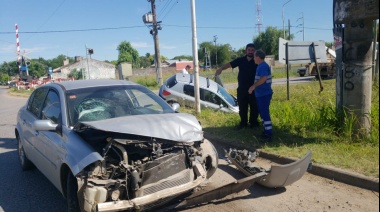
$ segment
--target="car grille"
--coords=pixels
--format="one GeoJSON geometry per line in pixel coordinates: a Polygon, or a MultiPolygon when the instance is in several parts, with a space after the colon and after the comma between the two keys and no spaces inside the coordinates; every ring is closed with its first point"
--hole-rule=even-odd
{"type": "Polygon", "coordinates": [[[179,174],[176,178],[166,180],[157,184],[149,185],[144,188],[144,187],[140,189],[143,189],[143,195],[147,195],[150,194],[166,189],[171,188],[182,185],[183,184],[189,183],[192,179],[191,178],[190,169],[187,169],[179,174]]]}

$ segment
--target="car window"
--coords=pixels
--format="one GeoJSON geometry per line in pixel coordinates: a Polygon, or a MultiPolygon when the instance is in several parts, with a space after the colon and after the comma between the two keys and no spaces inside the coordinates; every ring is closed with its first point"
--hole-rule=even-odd
{"type": "Polygon", "coordinates": [[[36,90],[35,90],[33,94],[33,96],[30,100],[30,104],[28,104],[28,106],[27,110],[28,110],[32,113],[38,118],[40,118],[40,110],[44,101],[46,94],[48,90],[48,88],[40,88],[36,90]]]}
{"type": "Polygon", "coordinates": [[[183,92],[187,95],[194,97],[194,86],[190,85],[184,85],[183,90],[183,92]]]}
{"type": "Polygon", "coordinates": [[[134,107],[133,110],[138,110],[133,113],[150,114],[159,113],[163,113],[163,107],[159,104],[146,93],[144,91],[135,89],[130,89],[127,93],[134,107]]]}
{"type": "Polygon", "coordinates": [[[67,91],[66,95],[68,107],[70,125],[74,126],[77,122],[94,121],[120,117],[126,116],[146,114],[171,113],[174,113],[173,109],[162,99],[157,95],[145,87],[137,85],[131,86],[119,86],[97,87],[67,91]]]}
{"type": "Polygon", "coordinates": [[[237,106],[237,102],[235,100],[224,88],[219,85],[218,84],[218,89],[217,93],[221,96],[222,96],[223,99],[231,105],[233,106],[237,106]]]}
{"type": "Polygon", "coordinates": [[[50,90],[45,100],[45,102],[42,111],[42,119],[48,119],[57,124],[57,123],[61,123],[61,110],[60,101],[58,95],[55,91],[51,90],[50,90]]]}
{"type": "Polygon", "coordinates": [[[213,103],[213,104],[220,105],[222,104],[224,107],[228,107],[226,103],[216,94],[211,91],[204,89],[201,89],[201,91],[203,90],[203,94],[205,95],[201,95],[201,100],[213,103]]]}
{"type": "Polygon", "coordinates": [[[167,87],[170,88],[177,84],[176,75],[173,76],[167,79],[166,84],[167,87]]]}

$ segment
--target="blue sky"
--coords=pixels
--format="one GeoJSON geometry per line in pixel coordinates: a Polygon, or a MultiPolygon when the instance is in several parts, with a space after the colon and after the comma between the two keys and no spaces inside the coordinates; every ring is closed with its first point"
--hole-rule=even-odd
{"type": "MultiPolygon", "coordinates": [[[[86,56],[86,46],[94,49],[93,59],[102,60],[117,60],[118,55],[117,46],[123,41],[130,42],[141,56],[147,53],[154,54],[154,46],[153,39],[149,32],[150,28],[143,23],[142,16],[151,10],[150,2],[146,0],[39,0],[35,1],[25,0],[0,0],[0,62],[16,60],[16,47],[15,24],[19,26],[19,38],[21,52],[26,52],[28,57],[50,59],[54,58],[61,54],[71,57],[78,56],[86,56]],[[71,30],[82,30],[78,31],[64,32],[71,30]],[[62,31],[52,33],[51,31],[62,31]]],[[[215,41],[213,36],[217,36],[216,44],[229,44],[237,50],[253,40],[257,33],[257,0],[195,0],[196,10],[197,39],[198,43],[215,41]]],[[[295,33],[295,40],[303,40],[302,25],[302,16],[304,20],[304,41],[311,41],[322,40],[326,42],[333,42],[332,26],[332,0],[292,0],[286,4],[287,0],[261,0],[261,31],[270,26],[283,30],[282,13],[282,7],[284,11],[285,27],[287,27],[289,18],[291,27],[291,33],[295,33]]],[[[170,59],[179,55],[192,55],[191,0],[156,0],[158,21],[162,21],[162,28],[159,32],[160,54],[170,59]]]]}

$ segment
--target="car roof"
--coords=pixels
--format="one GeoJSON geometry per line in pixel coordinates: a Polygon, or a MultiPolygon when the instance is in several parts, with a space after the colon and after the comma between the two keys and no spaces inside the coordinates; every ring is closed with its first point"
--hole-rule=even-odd
{"type": "Polygon", "coordinates": [[[61,86],[65,88],[64,89],[68,90],[72,90],[76,89],[94,87],[108,86],[127,85],[140,85],[138,84],[130,81],[120,80],[100,79],[95,79],[93,80],[81,80],[67,81],[57,82],[53,83],[61,86]]]}
{"type": "MultiPolygon", "coordinates": [[[[218,88],[218,84],[214,81],[212,79],[208,79],[204,77],[200,76],[199,77],[199,87],[207,89],[212,91],[217,92],[218,88]],[[210,86],[207,86],[208,85],[210,86]]],[[[186,84],[195,86],[194,85],[194,75],[192,74],[186,74],[178,73],[177,72],[176,77],[177,82],[180,82],[186,84]]]]}

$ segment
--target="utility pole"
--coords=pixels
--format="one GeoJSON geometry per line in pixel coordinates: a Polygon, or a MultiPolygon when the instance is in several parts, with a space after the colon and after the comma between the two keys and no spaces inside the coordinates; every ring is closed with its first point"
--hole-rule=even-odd
{"type": "Polygon", "coordinates": [[[288,19],[288,37],[290,41],[291,39],[290,34],[291,36],[290,31],[290,19],[288,19]]]}
{"type": "Polygon", "coordinates": [[[214,37],[214,40],[213,40],[215,44],[215,51],[216,49],[215,57],[216,62],[215,60],[215,66],[217,69],[217,55],[218,51],[217,48],[217,44],[216,43],[218,38],[217,35],[212,36],[214,37]]]}
{"type": "Polygon", "coordinates": [[[162,72],[161,63],[160,52],[158,34],[158,30],[162,29],[161,28],[159,24],[161,23],[157,21],[155,0],[148,0],[148,2],[151,2],[151,7],[153,18],[153,28],[151,31],[152,36],[153,36],[155,48],[156,74],[156,80],[160,87],[163,83],[162,72]]]}
{"type": "MultiPolygon", "coordinates": [[[[295,21],[298,22],[298,20],[302,19],[302,25],[303,39],[304,42],[304,32],[305,34],[304,25],[304,19],[303,12],[301,13],[302,15],[303,16],[299,18],[295,21]]],[[[297,27],[301,25],[300,23],[298,26],[297,24],[297,27]]]]}
{"type": "Polygon", "coordinates": [[[373,23],[374,20],[379,18],[379,1],[365,0],[359,2],[355,0],[333,0],[334,39],[337,52],[337,83],[336,87],[337,105],[337,114],[340,120],[350,119],[354,120],[354,134],[367,136],[371,129],[371,116],[372,74],[372,61],[373,23]],[[338,52],[340,56],[338,61],[338,52]]]}
{"type": "Polygon", "coordinates": [[[195,0],[190,0],[191,6],[192,27],[192,42],[193,58],[194,76],[194,92],[196,113],[200,115],[201,110],[200,103],[200,98],[199,79],[199,73],[198,54],[197,40],[196,25],[196,19],[195,4],[195,0]]]}

